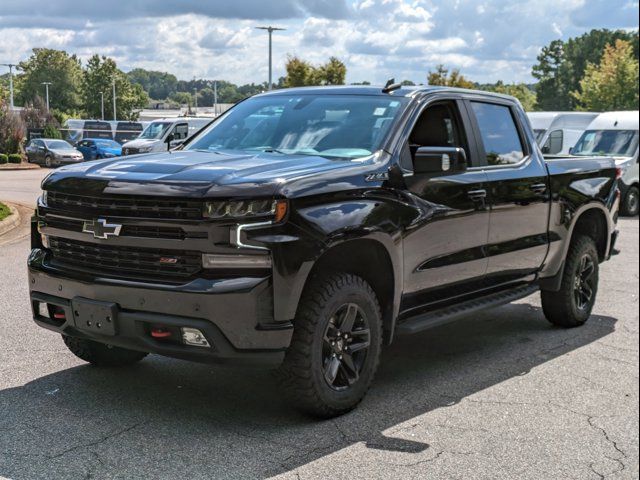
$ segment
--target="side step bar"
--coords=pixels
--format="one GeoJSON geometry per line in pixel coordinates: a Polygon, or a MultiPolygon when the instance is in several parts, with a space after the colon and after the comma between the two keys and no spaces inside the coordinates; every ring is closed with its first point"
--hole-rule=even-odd
{"type": "Polygon", "coordinates": [[[538,284],[531,284],[487,295],[477,299],[470,300],[448,307],[420,314],[406,319],[396,327],[396,334],[401,335],[412,334],[448,323],[456,320],[464,316],[483,310],[503,305],[528,296],[539,290],[538,284]]]}

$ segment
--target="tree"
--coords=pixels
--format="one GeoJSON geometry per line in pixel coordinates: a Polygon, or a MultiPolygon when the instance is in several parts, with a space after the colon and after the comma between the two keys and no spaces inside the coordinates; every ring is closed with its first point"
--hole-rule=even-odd
{"type": "Polygon", "coordinates": [[[47,111],[45,102],[41,97],[36,95],[36,97],[31,101],[26,103],[20,113],[21,118],[24,124],[27,129],[39,129],[44,128],[48,125],[58,128],[60,124],[54,116],[51,111],[47,111]]]}
{"type": "Polygon", "coordinates": [[[625,40],[632,44],[634,58],[638,59],[638,31],[628,32],[621,30],[614,31],[604,29],[594,30],[567,41],[555,40],[545,47],[537,57],[538,63],[532,67],[532,75],[539,80],[536,90],[538,107],[544,110],[573,110],[577,105],[577,99],[570,93],[578,90],[588,64],[598,65],[601,59],[606,46],[615,44],[615,40],[625,40]]]}
{"type": "Polygon", "coordinates": [[[175,75],[165,72],[151,71],[140,68],[136,68],[128,72],[127,76],[130,82],[134,84],[139,84],[147,93],[152,99],[161,100],[166,98],[177,91],[177,87],[178,81],[175,75]]]}
{"type": "Polygon", "coordinates": [[[431,85],[447,86],[452,87],[465,88],[469,89],[474,87],[474,83],[468,80],[461,74],[459,69],[453,69],[450,74],[448,69],[443,65],[441,64],[437,66],[435,71],[429,71],[428,76],[428,84],[431,85]]]}
{"type": "Polygon", "coordinates": [[[287,87],[312,86],[319,85],[344,85],[346,76],[346,67],[344,63],[335,57],[331,57],[328,62],[323,65],[316,67],[306,61],[294,56],[289,56],[285,66],[287,74],[283,84],[287,87]]]}
{"type": "Polygon", "coordinates": [[[8,102],[0,99],[0,152],[6,154],[20,153],[20,149],[26,133],[24,124],[20,116],[17,112],[10,110],[8,102]]]}
{"type": "Polygon", "coordinates": [[[639,62],[634,56],[631,44],[623,40],[616,40],[615,45],[606,46],[599,65],[591,63],[587,64],[584,78],[580,82],[580,90],[572,92],[572,96],[577,100],[579,109],[592,111],[629,110],[637,110],[639,105],[639,62]]]}
{"type": "Polygon", "coordinates": [[[44,95],[45,89],[43,82],[49,82],[50,107],[68,112],[75,111],[81,107],[82,71],[80,61],[75,55],[70,55],[64,51],[42,48],[34,48],[31,57],[27,60],[19,63],[18,70],[22,72],[16,76],[17,100],[24,104],[33,100],[36,96],[44,95]]]}
{"type": "Polygon", "coordinates": [[[513,84],[506,84],[499,80],[497,83],[490,85],[486,85],[480,86],[481,89],[497,93],[509,95],[517,98],[525,111],[532,111],[536,109],[536,94],[525,83],[513,84]]]}
{"type": "Polygon", "coordinates": [[[116,111],[117,119],[130,120],[137,119],[139,109],[144,108],[150,100],[140,84],[132,84],[125,73],[118,69],[114,60],[104,56],[94,55],[89,60],[84,75],[84,106],[87,116],[91,118],[101,118],[101,91],[104,95],[105,111],[105,119],[113,119],[113,84],[115,80],[116,94],[116,111]]]}

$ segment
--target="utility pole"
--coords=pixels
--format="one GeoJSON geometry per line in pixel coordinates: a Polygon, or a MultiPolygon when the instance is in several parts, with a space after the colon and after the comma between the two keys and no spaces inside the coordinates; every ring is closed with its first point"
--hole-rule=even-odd
{"type": "Polygon", "coordinates": [[[4,64],[0,64],[0,65],[9,67],[9,77],[10,99],[10,109],[13,110],[14,108],[14,100],[13,79],[13,68],[18,66],[16,64],[6,63],[2,63],[4,64]]]}
{"type": "Polygon", "coordinates": [[[117,118],[116,105],[116,82],[114,77],[112,81],[113,101],[113,118],[114,122],[117,118]]]}
{"type": "Polygon", "coordinates": [[[42,82],[42,86],[43,84],[45,86],[46,94],[46,103],[47,111],[48,113],[50,109],[49,104],[49,86],[53,83],[49,82],[42,82]]]}
{"type": "Polygon", "coordinates": [[[194,115],[198,116],[197,115],[198,102],[197,97],[197,87],[194,87],[194,115]]]}
{"type": "Polygon", "coordinates": [[[104,92],[101,91],[100,93],[101,97],[101,119],[104,120],[104,92]]]}
{"type": "Polygon", "coordinates": [[[272,35],[274,31],[282,31],[287,29],[277,27],[267,26],[263,26],[259,27],[254,28],[268,31],[269,37],[269,50],[268,57],[269,67],[268,90],[272,90],[272,35]]]}
{"type": "Polygon", "coordinates": [[[217,86],[217,80],[214,80],[214,116],[217,116],[218,112],[218,105],[217,86]]]}

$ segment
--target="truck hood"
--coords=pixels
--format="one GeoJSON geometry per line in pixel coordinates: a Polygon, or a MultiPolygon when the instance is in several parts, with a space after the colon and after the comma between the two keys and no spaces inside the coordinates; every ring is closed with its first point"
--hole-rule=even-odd
{"type": "Polygon", "coordinates": [[[313,193],[317,190],[326,191],[328,185],[335,185],[343,189],[350,185],[363,186],[364,174],[380,167],[376,154],[361,160],[341,160],[309,155],[286,155],[262,152],[256,154],[189,151],[174,151],[93,161],[57,169],[43,181],[43,189],[75,194],[96,195],[104,194],[155,195],[182,197],[224,197],[293,196],[313,193]]]}

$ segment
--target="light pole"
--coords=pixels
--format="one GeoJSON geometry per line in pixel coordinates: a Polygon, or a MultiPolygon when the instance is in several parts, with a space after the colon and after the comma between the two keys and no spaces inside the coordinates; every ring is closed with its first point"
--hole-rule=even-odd
{"type": "Polygon", "coordinates": [[[0,65],[9,67],[9,77],[10,99],[10,109],[13,110],[14,108],[14,100],[13,79],[13,74],[12,72],[14,67],[17,67],[17,64],[5,63],[4,64],[0,64],[0,65]]]}
{"type": "Polygon", "coordinates": [[[113,120],[115,121],[117,117],[116,114],[116,84],[115,77],[112,82],[113,100],[113,120]]]}
{"type": "Polygon", "coordinates": [[[275,31],[282,31],[287,29],[277,27],[267,26],[255,27],[259,29],[268,31],[269,37],[269,58],[268,56],[269,64],[269,71],[268,86],[268,90],[272,90],[272,33],[275,31]]]}
{"type": "Polygon", "coordinates": [[[46,95],[46,103],[47,111],[48,113],[50,109],[49,106],[49,86],[53,83],[49,82],[42,82],[42,85],[45,85],[46,95]]]}
{"type": "Polygon", "coordinates": [[[214,80],[214,116],[217,116],[218,108],[218,104],[217,85],[217,80],[214,80]]]}
{"type": "Polygon", "coordinates": [[[101,97],[101,119],[104,120],[104,92],[101,91],[100,93],[101,97]]]}

